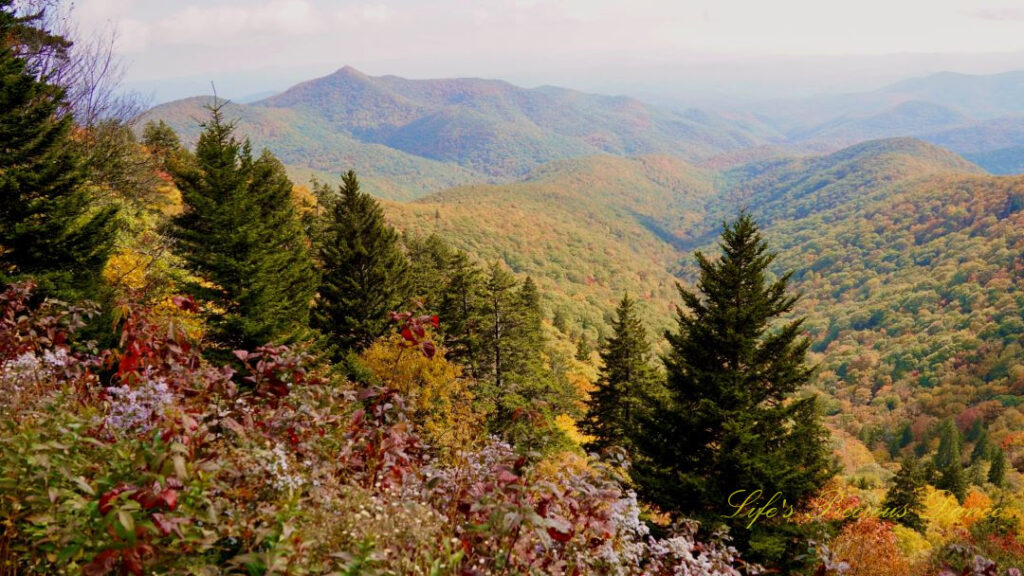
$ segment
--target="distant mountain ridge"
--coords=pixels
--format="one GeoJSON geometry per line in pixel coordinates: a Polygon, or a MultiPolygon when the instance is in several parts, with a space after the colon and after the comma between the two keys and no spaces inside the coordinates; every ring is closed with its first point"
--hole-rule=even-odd
{"type": "MultiPolygon", "coordinates": [[[[673,112],[657,109],[627,97],[594,95],[556,87],[524,89],[502,81],[477,79],[411,80],[393,76],[371,77],[347,66],[327,76],[301,83],[281,93],[250,104],[234,104],[227,109],[229,117],[237,119],[240,133],[255,136],[292,168],[293,172],[326,175],[355,168],[378,196],[399,199],[411,199],[452,186],[473,182],[504,182],[523,177],[534,168],[554,160],[605,154],[628,156],[660,154],[696,161],[763,143],[766,135],[728,118],[699,111],[673,112]]],[[[149,111],[144,119],[164,119],[190,142],[196,135],[204,101],[191,98],[164,104],[149,111]]]]}
{"type": "Polygon", "coordinates": [[[762,121],[782,134],[781,139],[791,147],[808,150],[835,149],[867,140],[894,137],[914,137],[946,147],[971,159],[987,170],[1001,174],[1019,173],[1024,161],[1017,148],[1024,143],[1024,70],[991,75],[973,75],[943,72],[920,78],[908,79],[871,92],[819,96],[811,98],[765,102],[753,107],[762,121]]]}

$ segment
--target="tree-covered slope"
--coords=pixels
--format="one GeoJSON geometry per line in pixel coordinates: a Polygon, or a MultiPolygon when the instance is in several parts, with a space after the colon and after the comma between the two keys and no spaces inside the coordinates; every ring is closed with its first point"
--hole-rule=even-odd
{"type": "MultiPolygon", "coordinates": [[[[806,315],[814,350],[821,354],[818,384],[839,402],[832,407],[853,433],[863,433],[868,441],[892,440],[885,432],[904,422],[916,421],[914,439],[927,443],[937,418],[963,415],[968,408],[981,412],[993,428],[1005,433],[1022,425],[1022,416],[1016,407],[1024,402],[1024,363],[1022,359],[1024,288],[1024,177],[992,177],[945,151],[920,142],[899,139],[862,144],[826,157],[749,166],[731,171],[726,179],[728,191],[746,191],[745,204],[765,226],[766,233],[781,253],[777,270],[795,269],[794,286],[806,294],[799,311],[806,315]]],[[[728,214],[729,207],[718,207],[718,214],[728,214]]]]}
{"type": "MultiPolygon", "coordinates": [[[[488,180],[486,176],[452,163],[444,163],[402,152],[380,144],[366,143],[332,128],[321,120],[298,110],[244,105],[230,103],[224,107],[225,118],[237,122],[239,136],[250,137],[255,146],[271,150],[289,169],[289,173],[299,182],[306,182],[312,177],[334,182],[344,170],[353,169],[364,175],[367,189],[380,197],[405,200],[414,198],[457,185],[488,180]]],[[[195,97],[158,106],[145,114],[142,120],[164,120],[179,134],[186,145],[194,143],[201,131],[200,122],[209,115],[205,107],[213,102],[213,98],[195,97]]]]}
{"type": "MultiPolygon", "coordinates": [[[[745,122],[701,111],[673,112],[654,108],[631,98],[595,95],[554,87],[525,89],[501,81],[476,79],[409,80],[392,76],[370,77],[348,66],[330,75],[299,84],[282,93],[257,102],[233,105],[226,111],[239,119],[240,133],[252,136],[291,167],[295,175],[338,174],[351,168],[360,173],[371,191],[385,198],[408,199],[466,183],[502,182],[524,177],[533,169],[554,160],[604,154],[625,155],[673,155],[693,162],[765,142],[767,137],[762,129],[748,128],[745,122]]],[[[146,119],[163,119],[183,135],[187,143],[197,132],[203,99],[192,98],[161,105],[147,113],[146,119]]]]}
{"type": "MultiPolygon", "coordinates": [[[[552,163],[535,171],[527,181],[510,185],[469,187],[447,191],[411,204],[388,204],[388,217],[402,229],[420,232],[436,232],[484,259],[505,259],[516,271],[531,274],[543,288],[549,315],[565,314],[572,328],[600,334],[623,291],[642,297],[643,319],[655,335],[668,326],[677,302],[672,275],[692,283],[691,250],[699,248],[711,254],[720,223],[745,206],[763,224],[764,234],[780,253],[775,270],[795,269],[794,288],[805,293],[798,312],[808,316],[807,326],[820,369],[814,383],[831,398],[828,405],[835,421],[876,448],[884,447],[898,426],[914,422],[913,440],[928,447],[940,418],[981,412],[1000,439],[1024,423],[1018,407],[1024,400],[1021,311],[1024,307],[1024,178],[991,176],[951,152],[910,138],[867,142],[826,156],[759,161],[715,173],[662,157],[627,159],[605,156],[552,163]]],[[[1022,465],[1024,453],[1011,451],[1022,465]]]]}
{"type": "Polygon", "coordinates": [[[483,260],[504,259],[514,271],[533,276],[547,300],[548,313],[564,315],[571,325],[593,337],[606,330],[606,320],[625,290],[644,301],[640,307],[648,326],[659,331],[669,326],[675,290],[671,270],[677,260],[681,234],[695,226],[714,192],[709,173],[675,159],[664,157],[625,158],[602,156],[556,162],[535,171],[529,179],[516,184],[466,187],[450,190],[409,204],[387,203],[386,208],[390,221],[403,230],[418,233],[435,232],[483,260]]]}

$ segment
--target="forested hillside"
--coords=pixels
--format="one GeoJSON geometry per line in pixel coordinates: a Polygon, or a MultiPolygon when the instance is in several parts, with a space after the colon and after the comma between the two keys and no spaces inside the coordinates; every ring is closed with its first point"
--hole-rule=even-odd
{"type": "Polygon", "coordinates": [[[672,271],[677,265],[678,251],[688,232],[698,227],[714,194],[711,173],[668,157],[621,158],[604,156],[553,163],[540,169],[523,182],[507,185],[479,186],[450,190],[409,204],[386,204],[389,217],[397,227],[419,234],[435,232],[482,260],[502,259],[516,272],[531,275],[545,292],[545,304],[552,319],[556,314],[565,324],[593,339],[606,333],[610,313],[623,292],[629,292],[642,301],[642,316],[658,334],[669,326],[675,293],[672,271]]]}
{"type": "MultiPolygon", "coordinates": [[[[382,197],[405,200],[466,182],[507,181],[525,176],[530,170],[553,160],[601,154],[623,155],[670,154],[694,161],[762,142],[763,130],[719,116],[697,111],[678,113],[657,109],[630,98],[593,95],[555,87],[524,89],[504,82],[478,79],[436,80],[411,80],[390,76],[373,78],[347,66],[330,75],[294,86],[283,93],[249,104],[232,106],[228,115],[239,120],[240,133],[258,138],[300,176],[307,170],[336,173],[352,168],[363,174],[370,190],[382,197]]],[[[161,105],[148,112],[145,119],[164,120],[190,142],[196,137],[196,122],[207,99],[192,98],[161,105]]]]}

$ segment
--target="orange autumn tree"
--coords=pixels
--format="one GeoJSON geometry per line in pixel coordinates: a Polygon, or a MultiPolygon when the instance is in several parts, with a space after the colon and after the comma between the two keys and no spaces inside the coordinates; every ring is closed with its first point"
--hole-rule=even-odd
{"type": "Polygon", "coordinates": [[[900,550],[898,537],[893,531],[893,525],[876,517],[866,516],[847,525],[832,543],[832,550],[836,557],[850,565],[850,573],[859,576],[891,576],[908,573],[909,568],[900,550]]]}

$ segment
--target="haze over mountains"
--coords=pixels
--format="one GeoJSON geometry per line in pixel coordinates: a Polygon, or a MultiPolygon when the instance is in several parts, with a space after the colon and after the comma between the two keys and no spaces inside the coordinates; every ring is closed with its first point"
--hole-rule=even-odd
{"type": "MultiPolygon", "coordinates": [[[[903,81],[878,91],[763,103],[731,112],[662,109],[629,97],[596,95],[552,87],[523,89],[502,81],[477,79],[409,80],[393,76],[371,77],[347,66],[328,76],[298,84],[284,92],[246,104],[228,104],[227,115],[238,119],[240,130],[279,156],[300,181],[312,176],[329,181],[350,167],[362,175],[370,190],[384,198],[411,199],[462,184],[513,182],[548,161],[602,154],[629,156],[660,154],[698,163],[759,154],[828,152],[862,141],[897,136],[912,136],[949,148],[994,173],[1016,173],[1024,169],[1024,71],[985,76],[945,73],[903,81]]],[[[194,97],[157,106],[146,117],[165,120],[189,141],[196,137],[210,97],[194,97]]]]}

